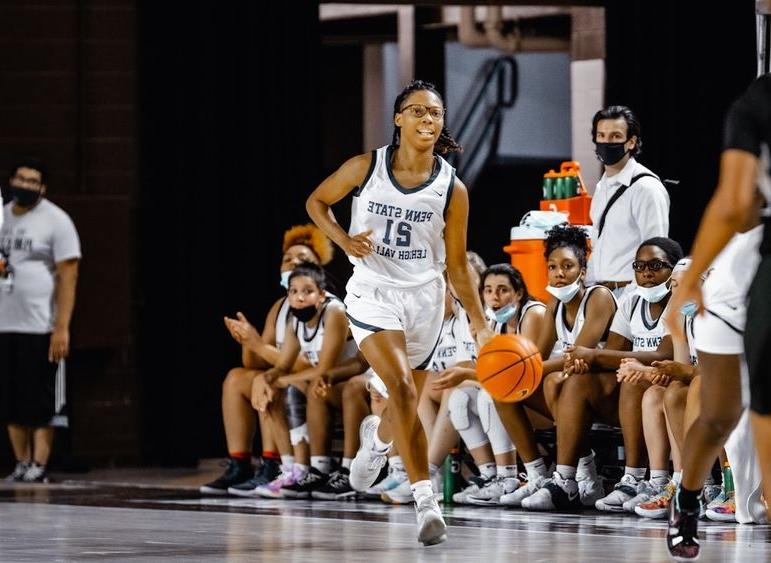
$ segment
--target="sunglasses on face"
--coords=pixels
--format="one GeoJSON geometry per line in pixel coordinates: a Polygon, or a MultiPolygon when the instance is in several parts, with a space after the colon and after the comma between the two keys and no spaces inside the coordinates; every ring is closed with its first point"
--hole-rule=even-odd
{"type": "Polygon", "coordinates": [[[633,270],[637,272],[643,272],[646,268],[653,272],[657,272],[665,268],[672,270],[673,266],[667,262],[659,259],[654,259],[649,261],[635,260],[632,264],[633,270]]]}

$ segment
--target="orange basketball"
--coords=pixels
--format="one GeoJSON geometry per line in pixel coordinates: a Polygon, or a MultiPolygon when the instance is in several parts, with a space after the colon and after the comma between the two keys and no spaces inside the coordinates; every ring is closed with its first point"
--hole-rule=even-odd
{"type": "Polygon", "coordinates": [[[494,400],[505,402],[516,402],[524,400],[536,390],[542,379],[543,363],[541,356],[535,344],[524,336],[513,334],[502,334],[496,336],[486,345],[481,349],[477,363],[477,377],[481,384],[494,400]]]}

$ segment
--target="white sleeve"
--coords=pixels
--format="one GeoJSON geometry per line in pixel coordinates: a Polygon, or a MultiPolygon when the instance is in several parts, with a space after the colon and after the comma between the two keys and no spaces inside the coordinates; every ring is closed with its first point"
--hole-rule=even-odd
{"type": "Polygon", "coordinates": [[[632,214],[637,224],[641,241],[656,237],[667,237],[669,232],[669,214],[670,202],[668,193],[661,183],[650,177],[640,181],[650,180],[641,188],[633,191],[632,214]]]}
{"type": "Polygon", "coordinates": [[[477,357],[476,343],[471,333],[467,313],[462,308],[457,312],[456,335],[456,363],[472,361],[475,361],[477,357]]]}
{"type": "Polygon", "coordinates": [[[609,331],[616,333],[622,336],[628,340],[633,341],[631,330],[631,316],[634,299],[624,299],[620,304],[615,314],[609,331]]]}
{"type": "Polygon", "coordinates": [[[75,258],[81,258],[81,252],[79,236],[73,222],[67,214],[63,213],[55,219],[53,230],[53,239],[52,244],[54,263],[57,263],[75,258]]]}

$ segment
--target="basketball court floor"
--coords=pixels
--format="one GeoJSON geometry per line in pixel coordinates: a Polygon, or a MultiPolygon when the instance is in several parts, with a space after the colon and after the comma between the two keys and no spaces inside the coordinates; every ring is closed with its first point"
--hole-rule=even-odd
{"type": "MultiPolygon", "coordinates": [[[[420,547],[415,540],[414,513],[412,506],[390,506],[375,502],[329,502],[201,497],[191,483],[206,477],[192,473],[182,478],[146,478],[153,470],[107,478],[102,475],[71,476],[49,485],[0,485],[0,562],[76,561],[145,562],[181,561],[200,562],[220,561],[311,562],[383,561],[542,562],[650,562],[669,561],[664,539],[665,521],[647,521],[634,516],[606,515],[592,510],[577,514],[550,514],[492,508],[444,507],[451,534],[447,543],[431,548],[420,547]]],[[[702,562],[771,562],[771,527],[702,523],[702,562]]]]}

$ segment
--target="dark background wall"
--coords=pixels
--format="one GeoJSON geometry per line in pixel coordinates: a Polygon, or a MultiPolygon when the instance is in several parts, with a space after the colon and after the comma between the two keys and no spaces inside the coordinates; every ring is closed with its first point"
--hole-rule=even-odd
{"type": "MultiPolygon", "coordinates": [[[[314,2],[240,3],[188,2],[183,5],[143,0],[63,0],[29,3],[18,0],[0,3],[0,20],[5,23],[0,43],[0,185],[4,184],[10,162],[19,155],[37,154],[51,163],[50,196],[73,216],[82,237],[84,254],[69,366],[73,428],[57,446],[58,465],[121,463],[194,463],[198,457],[224,454],[219,404],[221,378],[240,358],[222,325],[222,317],[241,309],[260,326],[266,310],[279,293],[277,273],[282,233],[289,225],[307,221],[302,203],[310,190],[347,157],[372,147],[362,147],[361,47],[355,43],[323,43],[314,2]]],[[[645,146],[642,161],[663,176],[682,180],[673,193],[672,235],[689,247],[702,209],[715,185],[723,115],[729,103],[754,77],[754,21],[752,0],[704,11],[697,2],[609,2],[607,5],[607,101],[631,105],[641,116],[645,146]],[[698,11],[705,24],[694,26],[694,9],[698,11]]],[[[471,240],[488,247],[486,229],[505,207],[505,193],[472,193],[471,240]]],[[[331,268],[343,283],[350,268],[340,255],[331,268]]],[[[536,182],[541,168],[529,166],[512,175],[536,182]]],[[[0,439],[0,459],[10,459],[4,435],[0,439]]],[[[344,204],[339,214],[342,223],[348,219],[344,204]]]]}

